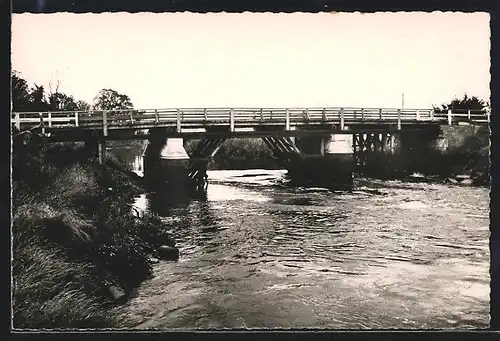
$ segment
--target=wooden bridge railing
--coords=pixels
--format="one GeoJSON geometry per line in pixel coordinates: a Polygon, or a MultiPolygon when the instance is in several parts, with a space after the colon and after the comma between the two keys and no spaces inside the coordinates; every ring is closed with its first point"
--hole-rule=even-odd
{"type": "Polygon", "coordinates": [[[397,124],[398,128],[403,124],[425,122],[440,124],[452,124],[462,122],[477,124],[490,123],[490,110],[450,110],[443,112],[437,112],[432,109],[402,109],[380,108],[209,108],[205,109],[193,108],[183,108],[181,109],[154,109],[107,111],[64,111],[42,112],[13,112],[11,122],[18,130],[28,129],[39,125],[45,128],[64,129],[81,128],[103,130],[106,136],[108,129],[144,129],[156,126],[167,127],[175,127],[179,133],[184,128],[203,128],[209,126],[229,126],[231,131],[238,127],[255,127],[265,125],[283,125],[287,131],[294,126],[308,124],[339,124],[343,130],[344,125],[377,123],[397,124]]]}

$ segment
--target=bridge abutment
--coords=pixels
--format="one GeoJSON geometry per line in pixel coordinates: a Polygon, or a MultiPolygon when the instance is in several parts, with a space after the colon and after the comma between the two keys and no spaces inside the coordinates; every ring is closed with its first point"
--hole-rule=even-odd
{"type": "Polygon", "coordinates": [[[384,178],[402,177],[414,173],[421,173],[427,175],[441,175],[446,176],[450,171],[450,167],[451,163],[447,154],[448,146],[448,139],[440,134],[440,130],[433,127],[427,127],[420,129],[416,129],[379,133],[359,133],[354,135],[354,146],[357,172],[363,175],[384,178]]]}
{"type": "Polygon", "coordinates": [[[450,164],[446,159],[446,151],[448,148],[448,141],[442,136],[440,126],[425,129],[401,131],[401,157],[402,161],[405,165],[408,174],[415,173],[421,173],[427,175],[439,175],[446,176],[450,170],[450,164]]]}

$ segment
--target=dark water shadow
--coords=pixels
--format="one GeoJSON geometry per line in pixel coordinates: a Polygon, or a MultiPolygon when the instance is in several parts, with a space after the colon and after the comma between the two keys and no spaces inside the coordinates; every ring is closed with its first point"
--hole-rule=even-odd
{"type": "Polygon", "coordinates": [[[272,184],[267,186],[278,189],[282,189],[303,192],[308,192],[312,193],[317,192],[348,193],[356,189],[355,184],[348,183],[348,184],[341,183],[325,182],[301,181],[293,180],[285,176],[284,178],[278,179],[272,184]]]}
{"type": "Polygon", "coordinates": [[[174,222],[170,222],[172,229],[177,231],[189,229],[190,230],[195,230],[200,233],[209,233],[219,231],[222,218],[218,216],[207,200],[203,198],[194,198],[187,193],[180,191],[175,191],[171,189],[170,191],[163,190],[163,191],[150,192],[146,194],[147,204],[147,209],[161,217],[168,218],[176,217],[180,218],[174,222]]]}
{"type": "Polygon", "coordinates": [[[266,173],[255,173],[251,174],[248,174],[236,175],[232,177],[239,178],[255,177],[257,176],[267,176],[270,174],[266,173]]]}
{"type": "Polygon", "coordinates": [[[150,191],[147,193],[148,207],[151,212],[166,217],[172,215],[174,210],[178,211],[179,209],[186,208],[193,199],[189,192],[185,188],[179,187],[171,187],[167,188],[165,187],[163,188],[159,188],[155,191],[150,191]]]}

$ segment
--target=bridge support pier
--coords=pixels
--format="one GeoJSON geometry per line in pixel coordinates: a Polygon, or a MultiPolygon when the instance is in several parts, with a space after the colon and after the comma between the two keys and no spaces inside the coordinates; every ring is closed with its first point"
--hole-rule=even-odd
{"type": "Polygon", "coordinates": [[[401,135],[389,132],[377,133],[362,133],[354,134],[353,143],[357,171],[363,175],[387,178],[399,173],[404,172],[405,166],[401,157],[401,150],[402,146],[401,135]]]}
{"type": "Polygon", "coordinates": [[[96,136],[89,136],[85,139],[84,144],[84,146],[85,152],[89,158],[97,158],[99,163],[100,164],[104,164],[106,160],[106,141],[102,140],[101,140],[96,136]]]}
{"type": "Polygon", "coordinates": [[[98,161],[101,165],[105,164],[106,160],[106,142],[104,141],[99,141],[98,144],[98,161]]]}
{"type": "Polygon", "coordinates": [[[297,146],[304,155],[302,159],[296,159],[289,171],[292,181],[313,185],[322,185],[337,188],[347,186],[351,186],[353,181],[354,161],[352,142],[352,135],[348,134],[335,134],[333,135],[318,137],[297,137],[297,146]]]}
{"type": "Polygon", "coordinates": [[[282,167],[286,168],[290,173],[295,164],[301,163],[302,158],[302,154],[295,144],[294,140],[293,138],[280,136],[281,137],[264,137],[262,138],[267,147],[270,149],[277,158],[282,167]]]}
{"type": "Polygon", "coordinates": [[[159,131],[151,131],[150,138],[143,154],[144,164],[144,176],[151,188],[157,188],[167,185],[171,189],[177,189],[181,190],[187,184],[187,175],[189,164],[189,157],[184,148],[182,138],[167,138],[159,131]]]}
{"type": "Polygon", "coordinates": [[[323,138],[322,149],[323,155],[327,164],[326,171],[331,174],[329,175],[334,184],[343,185],[352,185],[354,168],[355,164],[352,143],[353,138],[351,134],[335,134],[323,138]]]}
{"type": "Polygon", "coordinates": [[[209,162],[216,154],[226,139],[225,137],[205,137],[199,141],[191,156],[188,174],[189,183],[194,194],[198,196],[204,196],[207,194],[208,180],[207,171],[209,162]]]}

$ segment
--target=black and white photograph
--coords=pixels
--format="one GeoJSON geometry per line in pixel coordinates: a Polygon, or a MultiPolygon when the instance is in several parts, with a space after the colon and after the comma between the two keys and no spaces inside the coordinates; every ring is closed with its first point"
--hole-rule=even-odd
{"type": "Polygon", "coordinates": [[[11,17],[11,284],[12,328],[17,331],[64,330],[198,331],[203,330],[482,330],[490,328],[490,15],[486,12],[321,12],[263,13],[125,12],[101,13],[13,13],[11,17]]]}

